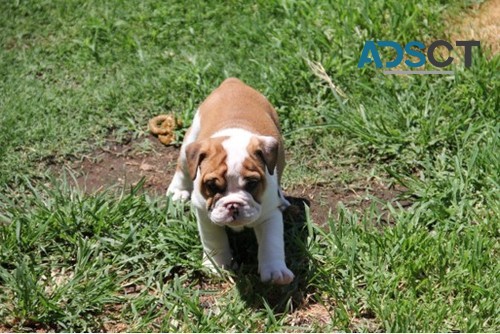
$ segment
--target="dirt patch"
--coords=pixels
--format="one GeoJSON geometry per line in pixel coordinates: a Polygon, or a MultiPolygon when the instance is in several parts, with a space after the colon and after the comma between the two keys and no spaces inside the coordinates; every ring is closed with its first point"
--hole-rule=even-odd
{"type": "Polygon", "coordinates": [[[319,327],[323,327],[331,323],[331,319],[332,315],[325,306],[320,304],[315,303],[311,303],[306,306],[298,309],[294,312],[289,315],[287,320],[289,321],[289,326],[306,327],[310,327],[314,325],[318,325],[319,327]]]}
{"type": "MultiPolygon", "coordinates": [[[[165,194],[168,186],[174,174],[179,151],[178,147],[162,145],[155,136],[148,137],[136,140],[129,140],[124,143],[110,142],[103,148],[83,157],[79,160],[66,163],[64,168],[59,168],[59,173],[63,170],[68,170],[75,175],[76,186],[88,193],[92,193],[112,188],[120,190],[136,185],[140,180],[144,178],[144,190],[152,195],[161,196],[165,194]]],[[[319,224],[324,223],[329,215],[336,217],[340,204],[354,211],[362,211],[374,204],[379,208],[385,203],[390,202],[394,204],[399,196],[406,190],[400,186],[389,186],[378,180],[372,179],[364,181],[357,181],[350,185],[318,184],[292,186],[283,190],[293,205],[288,211],[292,214],[303,201],[310,207],[312,220],[319,224]]],[[[406,206],[410,203],[402,201],[399,205],[406,206]]]]}
{"type": "Polygon", "coordinates": [[[114,187],[120,189],[136,185],[144,177],[144,190],[154,195],[164,195],[175,171],[178,154],[178,147],[162,145],[155,137],[151,136],[139,140],[129,140],[124,143],[110,142],[101,149],[83,157],[78,161],[72,161],[65,164],[63,169],[73,173],[78,187],[88,193],[92,193],[114,187]]]}
{"type": "MultiPolygon", "coordinates": [[[[162,145],[155,136],[148,137],[136,140],[129,140],[124,143],[110,142],[103,148],[83,157],[78,161],[73,161],[66,163],[63,169],[71,171],[74,175],[78,187],[88,193],[92,193],[108,189],[113,187],[119,190],[136,185],[140,180],[144,178],[144,190],[153,195],[158,196],[164,195],[175,171],[179,151],[178,147],[162,145]]],[[[338,208],[341,204],[354,211],[362,211],[374,204],[378,207],[387,202],[395,203],[397,197],[403,193],[405,189],[400,186],[389,186],[378,180],[373,179],[365,181],[357,181],[349,186],[344,185],[318,184],[292,186],[284,189],[293,206],[287,211],[292,214],[303,201],[310,207],[312,220],[319,224],[324,223],[329,215],[336,216],[338,212],[338,208]]],[[[404,206],[410,204],[406,202],[399,202],[404,206]]]]}
{"type": "Polygon", "coordinates": [[[390,222],[391,218],[388,216],[388,212],[381,211],[385,203],[390,203],[394,205],[400,205],[404,208],[412,204],[408,201],[398,199],[407,189],[399,185],[389,186],[378,180],[368,180],[366,181],[358,181],[347,186],[343,185],[322,185],[296,186],[285,189],[285,193],[290,196],[307,199],[310,204],[311,216],[314,222],[321,224],[330,216],[335,217],[338,215],[340,206],[344,206],[352,211],[361,212],[369,208],[373,205],[386,222],[390,222]]]}
{"type": "Polygon", "coordinates": [[[469,10],[461,15],[454,16],[447,19],[448,25],[447,31],[453,44],[458,40],[480,40],[482,48],[491,50],[493,56],[500,52],[500,0],[490,0],[482,3],[472,5],[469,10]]]}

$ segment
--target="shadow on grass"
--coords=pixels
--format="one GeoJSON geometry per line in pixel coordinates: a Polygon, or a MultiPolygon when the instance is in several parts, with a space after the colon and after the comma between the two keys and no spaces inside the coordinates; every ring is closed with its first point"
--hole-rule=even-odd
{"type": "Polygon", "coordinates": [[[233,257],[239,268],[236,273],[235,281],[241,297],[249,307],[262,308],[268,306],[275,312],[283,312],[303,306],[307,303],[308,288],[307,283],[314,271],[307,249],[307,241],[308,233],[307,228],[306,205],[310,207],[310,202],[304,198],[286,197],[292,205],[284,212],[285,251],[287,266],[296,274],[293,282],[286,286],[279,286],[260,282],[260,278],[257,272],[257,257],[258,245],[253,230],[248,229],[238,233],[228,230],[229,238],[233,252],[233,257]]]}

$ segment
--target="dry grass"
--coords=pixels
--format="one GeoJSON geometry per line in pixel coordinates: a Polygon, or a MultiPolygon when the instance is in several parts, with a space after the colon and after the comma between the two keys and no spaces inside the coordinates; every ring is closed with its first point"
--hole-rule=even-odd
{"type": "Polygon", "coordinates": [[[449,35],[449,39],[454,43],[458,40],[477,40],[481,41],[482,50],[487,49],[491,51],[491,56],[498,54],[500,51],[500,0],[490,0],[477,5],[472,6],[471,10],[463,15],[459,15],[448,18],[448,27],[447,31],[449,35]]]}

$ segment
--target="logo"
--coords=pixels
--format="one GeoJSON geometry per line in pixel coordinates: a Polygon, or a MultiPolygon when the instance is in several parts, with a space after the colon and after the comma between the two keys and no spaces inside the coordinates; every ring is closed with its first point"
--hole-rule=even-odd
{"type": "MultiPolygon", "coordinates": [[[[376,68],[381,68],[390,69],[402,64],[405,52],[408,56],[416,58],[416,60],[408,58],[403,62],[407,67],[414,68],[424,66],[428,60],[432,65],[438,68],[443,68],[450,65],[454,59],[450,54],[454,47],[449,42],[442,40],[437,40],[431,43],[424,54],[425,46],[422,42],[416,41],[411,41],[403,47],[397,42],[388,40],[375,42],[370,40],[365,42],[358,64],[358,68],[362,68],[366,65],[374,62],[376,68]],[[378,48],[392,48],[396,54],[396,58],[392,60],[387,61],[383,64],[379,53],[378,48]],[[434,54],[436,49],[441,46],[445,47],[448,51],[448,58],[444,60],[437,60],[434,54]]],[[[456,41],[456,47],[463,47],[464,53],[464,67],[469,68],[472,64],[472,47],[480,47],[480,41],[470,40],[468,41],[456,41]]],[[[452,70],[384,70],[383,74],[453,74],[452,70]]]]}

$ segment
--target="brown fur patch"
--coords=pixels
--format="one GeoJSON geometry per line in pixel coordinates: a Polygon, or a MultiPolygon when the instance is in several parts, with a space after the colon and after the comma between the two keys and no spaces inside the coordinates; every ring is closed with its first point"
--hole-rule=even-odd
{"type": "Polygon", "coordinates": [[[250,153],[249,157],[245,159],[242,165],[242,175],[245,180],[258,180],[258,183],[255,189],[249,190],[244,189],[249,192],[257,203],[262,204],[262,196],[265,189],[267,185],[266,180],[265,170],[266,166],[262,160],[255,156],[255,154],[250,153]]]}
{"type": "Polygon", "coordinates": [[[209,138],[201,141],[201,147],[200,152],[205,155],[199,164],[201,176],[200,183],[200,190],[202,195],[207,201],[207,209],[212,208],[216,201],[221,197],[221,193],[225,192],[227,185],[225,177],[227,172],[227,167],[226,162],[227,154],[221,143],[228,138],[226,137],[217,137],[215,138],[209,138]]]}

